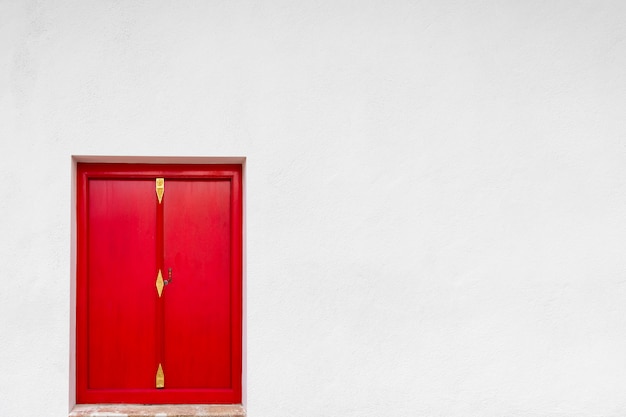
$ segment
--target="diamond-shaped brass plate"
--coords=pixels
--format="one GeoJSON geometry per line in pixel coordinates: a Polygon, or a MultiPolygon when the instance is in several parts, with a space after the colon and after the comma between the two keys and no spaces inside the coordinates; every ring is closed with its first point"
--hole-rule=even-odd
{"type": "Polygon", "coordinates": [[[159,364],[156,376],[156,388],[164,388],[164,373],[161,365],[159,362],[159,364]]]}
{"type": "Polygon", "coordinates": [[[156,286],[159,297],[161,297],[162,292],[164,285],[164,281],[162,275],[161,270],[159,269],[156,281],[156,286]]]}
{"type": "Polygon", "coordinates": [[[161,203],[164,192],[164,178],[156,178],[156,186],[155,186],[158,199],[159,203],[161,203]]]}

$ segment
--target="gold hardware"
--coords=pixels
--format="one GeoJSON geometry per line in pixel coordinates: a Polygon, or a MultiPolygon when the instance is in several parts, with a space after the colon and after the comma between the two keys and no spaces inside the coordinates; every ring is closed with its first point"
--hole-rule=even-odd
{"type": "Polygon", "coordinates": [[[156,193],[158,198],[159,204],[163,201],[162,200],[164,192],[164,178],[156,178],[156,193]]]}
{"type": "Polygon", "coordinates": [[[156,388],[164,388],[164,374],[161,363],[159,363],[158,369],[156,375],[156,388]]]}
{"type": "Polygon", "coordinates": [[[161,270],[159,269],[156,281],[156,286],[159,297],[161,297],[162,292],[164,285],[164,281],[162,275],[161,270]]]}

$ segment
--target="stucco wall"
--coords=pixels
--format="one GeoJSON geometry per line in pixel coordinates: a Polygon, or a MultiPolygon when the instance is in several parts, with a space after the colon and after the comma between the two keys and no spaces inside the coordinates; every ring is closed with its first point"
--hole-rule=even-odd
{"type": "Polygon", "coordinates": [[[626,97],[626,4],[620,1],[520,1],[498,2],[398,1],[0,1],[0,416],[66,416],[70,406],[72,155],[246,156],[247,264],[247,407],[251,417],[333,416],[623,416],[626,412],[626,97]]]}

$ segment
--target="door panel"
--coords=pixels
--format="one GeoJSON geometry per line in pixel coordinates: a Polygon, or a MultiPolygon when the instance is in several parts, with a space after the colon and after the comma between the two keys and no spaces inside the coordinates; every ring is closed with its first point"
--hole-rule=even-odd
{"type": "Polygon", "coordinates": [[[156,244],[155,240],[156,218],[153,181],[135,180],[94,179],[89,181],[88,232],[88,367],[88,387],[92,389],[154,388],[156,326],[154,281],[156,276],[156,244]]]}
{"type": "Polygon", "coordinates": [[[124,403],[147,404],[204,403],[237,403],[241,402],[242,354],[242,211],[241,165],[95,164],[79,163],[77,173],[76,381],[77,403],[124,403]],[[156,285],[157,271],[161,268],[164,280],[169,280],[168,268],[172,268],[172,281],[165,286],[159,299],[156,285]],[[159,204],[155,189],[156,178],[165,178],[163,201],[159,204]],[[157,382],[159,364],[164,372],[164,386],[157,382]]]}
{"type": "Polygon", "coordinates": [[[166,181],[166,191],[164,201],[164,231],[165,269],[172,268],[172,281],[164,290],[164,367],[166,374],[166,387],[171,388],[231,388],[231,273],[230,269],[231,197],[231,184],[229,180],[174,179],[166,181]]]}

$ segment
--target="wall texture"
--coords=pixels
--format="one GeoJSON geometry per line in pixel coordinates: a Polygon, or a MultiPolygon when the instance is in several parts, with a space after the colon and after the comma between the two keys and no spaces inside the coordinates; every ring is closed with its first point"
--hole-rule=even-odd
{"type": "Polygon", "coordinates": [[[626,412],[626,113],[626,3],[619,1],[263,1],[0,1],[0,283],[0,416],[66,416],[70,405],[71,155],[245,156],[247,160],[247,407],[251,417],[478,416],[623,416],[626,412]]]}

